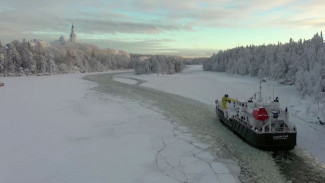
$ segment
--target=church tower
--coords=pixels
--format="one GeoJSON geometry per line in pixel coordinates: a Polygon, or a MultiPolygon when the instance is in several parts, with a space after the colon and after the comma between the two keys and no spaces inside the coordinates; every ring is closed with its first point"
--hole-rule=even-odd
{"type": "Polygon", "coordinates": [[[72,23],[71,34],[70,32],[70,37],[69,41],[73,43],[77,42],[76,41],[76,35],[74,31],[74,26],[72,23]]]}

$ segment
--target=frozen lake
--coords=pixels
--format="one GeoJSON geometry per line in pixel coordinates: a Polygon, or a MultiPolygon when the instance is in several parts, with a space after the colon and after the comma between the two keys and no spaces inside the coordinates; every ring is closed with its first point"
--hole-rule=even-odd
{"type": "Polygon", "coordinates": [[[0,89],[2,119],[0,125],[1,144],[0,161],[0,182],[119,182],[283,182],[324,182],[323,156],[324,148],[324,135],[322,127],[312,123],[306,123],[299,113],[303,101],[298,100],[294,88],[285,86],[276,86],[276,92],[283,104],[288,103],[293,119],[298,128],[298,146],[291,152],[267,152],[256,149],[248,145],[219,123],[214,111],[214,99],[222,97],[225,92],[243,99],[255,90],[256,78],[232,76],[222,73],[203,72],[200,66],[192,66],[183,73],[171,75],[144,75],[136,76],[132,72],[110,73],[95,75],[64,75],[41,77],[2,78],[6,85],[0,89]]]}
{"type": "Polygon", "coordinates": [[[136,98],[124,97],[113,92],[94,89],[98,84],[81,79],[85,75],[57,75],[59,76],[2,78],[5,86],[0,89],[1,100],[0,105],[1,116],[0,129],[0,142],[1,146],[0,155],[0,182],[11,183],[31,182],[37,183],[108,182],[163,182],[237,182],[240,170],[235,161],[228,159],[223,162],[219,161],[207,150],[207,146],[194,138],[187,127],[175,123],[156,108],[136,98]]]}

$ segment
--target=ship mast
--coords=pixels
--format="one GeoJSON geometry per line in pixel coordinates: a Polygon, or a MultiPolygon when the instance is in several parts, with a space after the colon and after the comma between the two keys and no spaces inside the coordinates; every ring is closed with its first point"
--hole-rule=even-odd
{"type": "Polygon", "coordinates": [[[261,79],[260,84],[260,88],[259,97],[258,101],[261,102],[262,102],[262,95],[261,90],[262,86],[261,88],[262,81],[261,79]]]}

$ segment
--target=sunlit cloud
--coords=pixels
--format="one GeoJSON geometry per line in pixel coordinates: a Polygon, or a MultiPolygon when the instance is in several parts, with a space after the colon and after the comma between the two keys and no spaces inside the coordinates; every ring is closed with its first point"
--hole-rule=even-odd
{"type": "MultiPolygon", "coordinates": [[[[231,0],[183,0],[179,1],[169,0],[122,0],[116,1],[110,0],[106,1],[100,0],[58,0],[54,1],[32,0],[28,1],[20,0],[0,1],[0,38],[2,42],[8,42],[12,40],[25,38],[29,39],[38,38],[47,41],[52,41],[62,34],[67,38],[72,24],[74,22],[78,41],[92,43],[104,47],[123,49],[130,52],[141,52],[146,53],[155,51],[172,53],[172,50],[210,50],[225,49],[243,44],[274,43],[278,41],[283,41],[285,36],[303,36],[298,38],[304,39],[325,27],[325,0],[249,0],[245,1],[231,0]],[[172,40],[173,42],[154,41],[151,40],[172,40]],[[251,33],[256,37],[250,37],[251,33]],[[274,37],[278,34],[278,39],[274,37]],[[267,34],[272,35],[263,37],[267,34]],[[142,44],[147,46],[139,46],[142,44]]],[[[178,53],[185,53],[185,51],[178,51],[178,53]]]]}

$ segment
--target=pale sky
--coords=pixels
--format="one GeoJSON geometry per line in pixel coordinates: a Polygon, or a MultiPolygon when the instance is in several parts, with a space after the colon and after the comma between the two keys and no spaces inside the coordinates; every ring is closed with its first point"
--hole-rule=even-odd
{"type": "Polygon", "coordinates": [[[14,40],[31,39],[35,38],[50,42],[56,40],[62,35],[68,40],[72,22],[74,23],[77,36],[77,41],[96,45],[102,48],[111,48],[119,50],[124,50],[131,53],[158,54],[164,54],[188,56],[211,56],[213,52],[239,46],[252,44],[256,45],[281,42],[288,42],[291,36],[294,40],[303,39],[310,39],[316,32],[320,32],[325,26],[325,0],[200,0],[94,0],[0,0],[0,40],[4,44],[14,40]]]}

